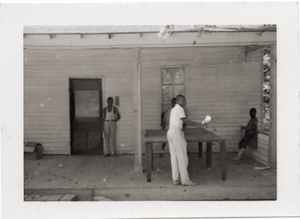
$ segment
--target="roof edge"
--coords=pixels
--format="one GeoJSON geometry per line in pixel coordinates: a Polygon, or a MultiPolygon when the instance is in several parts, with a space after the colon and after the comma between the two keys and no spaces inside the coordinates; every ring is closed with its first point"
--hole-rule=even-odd
{"type": "Polygon", "coordinates": [[[24,26],[24,34],[38,34],[36,35],[45,34],[124,34],[155,33],[159,33],[163,28],[168,30],[174,33],[191,32],[256,32],[277,31],[276,25],[229,25],[225,26],[207,25],[189,25],[191,26],[183,25],[176,25],[154,26],[128,26],[124,25],[122,26],[24,26]]]}

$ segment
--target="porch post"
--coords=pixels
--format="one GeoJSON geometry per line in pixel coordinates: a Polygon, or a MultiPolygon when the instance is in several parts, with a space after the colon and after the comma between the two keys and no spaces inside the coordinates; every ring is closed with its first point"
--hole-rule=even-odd
{"type": "Polygon", "coordinates": [[[133,75],[134,103],[134,117],[135,137],[136,135],[135,144],[135,158],[134,171],[137,172],[143,172],[142,159],[142,151],[141,130],[141,85],[140,64],[140,48],[138,47],[134,47],[134,62],[133,75]]]}
{"type": "Polygon", "coordinates": [[[278,167],[277,166],[277,158],[276,160],[277,154],[277,73],[276,75],[277,69],[277,56],[276,45],[272,45],[271,48],[271,59],[270,80],[270,120],[269,141],[269,148],[268,165],[274,168],[278,167]]]}

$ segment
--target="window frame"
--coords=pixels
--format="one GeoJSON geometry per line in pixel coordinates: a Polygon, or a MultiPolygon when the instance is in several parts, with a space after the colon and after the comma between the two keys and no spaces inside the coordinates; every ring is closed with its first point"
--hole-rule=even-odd
{"type": "MultiPolygon", "coordinates": [[[[160,109],[161,114],[163,109],[162,105],[168,103],[162,101],[162,88],[163,84],[162,73],[162,69],[171,68],[172,68],[172,76],[174,73],[174,69],[177,68],[184,68],[184,91],[186,99],[188,100],[188,74],[189,66],[187,65],[165,65],[163,66],[159,66],[159,93],[159,104],[158,109],[160,109]]],[[[174,82],[172,77],[172,93],[174,93],[174,82]]]]}

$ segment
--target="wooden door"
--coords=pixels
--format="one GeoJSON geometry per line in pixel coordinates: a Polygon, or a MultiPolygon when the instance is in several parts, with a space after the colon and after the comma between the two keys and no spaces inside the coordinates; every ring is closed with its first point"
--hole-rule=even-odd
{"type": "Polygon", "coordinates": [[[102,79],[70,79],[70,106],[71,148],[71,154],[75,155],[99,155],[103,154],[102,119],[103,121],[102,114],[102,79]]]}

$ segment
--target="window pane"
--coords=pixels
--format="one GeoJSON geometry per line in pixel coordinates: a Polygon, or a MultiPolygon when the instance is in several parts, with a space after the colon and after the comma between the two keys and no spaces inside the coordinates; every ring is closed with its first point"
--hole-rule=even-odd
{"type": "Polygon", "coordinates": [[[175,85],[182,84],[184,84],[184,72],[183,68],[175,68],[174,77],[175,77],[174,81],[175,85]]]}
{"type": "Polygon", "coordinates": [[[162,81],[163,85],[167,85],[172,84],[172,79],[171,77],[172,73],[172,69],[170,68],[165,68],[167,69],[162,69],[162,81]]]}
{"type": "Polygon", "coordinates": [[[178,86],[174,86],[174,95],[175,97],[179,94],[185,95],[184,85],[176,85],[178,86]]]}
{"type": "Polygon", "coordinates": [[[75,104],[76,114],[75,112],[76,117],[99,117],[99,91],[75,91],[75,104]]]}
{"type": "Polygon", "coordinates": [[[170,102],[172,98],[172,86],[162,86],[162,102],[170,102]]]}

